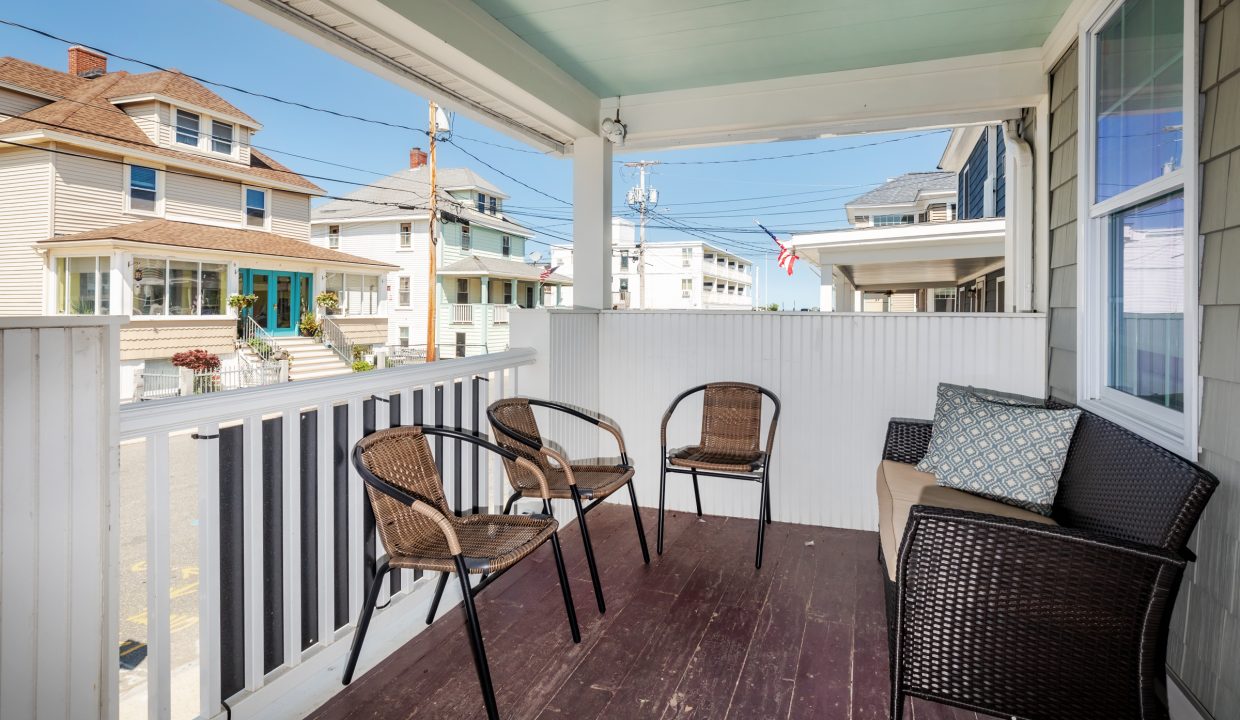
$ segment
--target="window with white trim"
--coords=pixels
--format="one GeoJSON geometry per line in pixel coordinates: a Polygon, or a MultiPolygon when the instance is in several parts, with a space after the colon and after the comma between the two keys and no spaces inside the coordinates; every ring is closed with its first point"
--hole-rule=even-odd
{"type": "Polygon", "coordinates": [[[693,249],[686,247],[682,249],[681,257],[682,255],[682,267],[690,267],[693,255],[693,249]]]}
{"type": "Polygon", "coordinates": [[[472,249],[472,235],[470,225],[462,223],[460,231],[460,242],[461,250],[467,252],[472,249]]]}
{"type": "Polygon", "coordinates": [[[211,263],[155,257],[136,257],[133,261],[133,316],[189,315],[221,316],[227,314],[226,304],[227,286],[227,264],[211,263]]]}
{"type": "Polygon", "coordinates": [[[411,297],[410,278],[407,276],[403,276],[399,278],[399,293],[398,298],[400,307],[408,307],[411,303],[411,297]]]}
{"type": "Polygon", "coordinates": [[[56,283],[56,313],[61,314],[84,315],[108,315],[110,307],[110,294],[111,256],[99,256],[67,257],[57,258],[55,263],[56,283]]]}
{"type": "Polygon", "coordinates": [[[1086,32],[1082,69],[1082,132],[1088,142],[1081,161],[1084,239],[1080,253],[1082,320],[1079,334],[1080,403],[1178,452],[1195,455],[1195,322],[1186,322],[1185,310],[1195,304],[1197,244],[1194,213],[1196,184],[1195,170],[1195,32],[1184,33],[1186,17],[1195,30],[1195,9],[1179,0],[1127,0],[1113,4],[1086,32]]]}
{"type": "Polygon", "coordinates": [[[340,305],[336,310],[327,312],[332,315],[373,315],[378,311],[379,303],[378,276],[328,272],[325,276],[325,289],[335,293],[340,300],[340,305]]]}
{"type": "Polygon", "coordinates": [[[211,147],[214,152],[230,155],[233,153],[235,128],[232,124],[217,120],[212,120],[211,141],[211,147]]]}
{"type": "Polygon", "coordinates": [[[339,249],[340,233],[340,225],[329,225],[327,235],[329,249],[339,249]]]}
{"type": "Polygon", "coordinates": [[[503,235],[501,240],[502,246],[502,256],[507,257],[511,256],[511,238],[507,235],[503,235]]]}
{"type": "Polygon", "coordinates": [[[681,292],[682,298],[688,298],[691,296],[693,285],[693,280],[690,278],[683,278],[681,282],[681,292]]]}
{"type": "Polygon", "coordinates": [[[410,343],[410,326],[399,326],[398,331],[398,342],[400,347],[409,347],[410,343]]]}
{"type": "Polygon", "coordinates": [[[199,146],[201,120],[199,114],[177,109],[175,113],[175,139],[177,143],[195,147],[199,146]]]}
{"type": "Polygon", "coordinates": [[[401,249],[411,249],[411,236],[412,234],[411,223],[401,223],[399,229],[399,245],[401,249]]]}
{"type": "Polygon", "coordinates": [[[154,214],[158,213],[158,199],[159,177],[158,171],[152,168],[130,164],[128,168],[128,189],[126,197],[127,211],[137,213],[145,213],[154,214]]]}
{"type": "Polygon", "coordinates": [[[245,208],[245,224],[250,227],[265,228],[269,219],[268,204],[268,194],[266,190],[255,188],[245,187],[243,191],[245,208]]]}

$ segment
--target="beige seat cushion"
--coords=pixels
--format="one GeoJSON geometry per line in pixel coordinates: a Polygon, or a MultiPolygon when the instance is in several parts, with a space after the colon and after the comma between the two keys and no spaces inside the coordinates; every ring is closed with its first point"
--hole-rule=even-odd
{"type": "Polygon", "coordinates": [[[1050,518],[1033,512],[950,488],[938,486],[934,474],[917,471],[913,465],[884,460],[877,469],[877,487],[880,541],[889,579],[895,580],[897,555],[912,505],[924,505],[969,511],[1025,520],[1052,525],[1057,524],[1050,518]]]}

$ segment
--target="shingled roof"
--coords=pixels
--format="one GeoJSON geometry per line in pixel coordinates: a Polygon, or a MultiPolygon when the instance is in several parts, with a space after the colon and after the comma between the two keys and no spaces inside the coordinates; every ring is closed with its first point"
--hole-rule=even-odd
{"type": "Polygon", "coordinates": [[[123,241],[156,245],[221,251],[230,253],[304,259],[317,262],[367,266],[380,269],[393,269],[397,266],[337,251],[267,232],[161,219],[152,219],[50,238],[41,241],[37,244],[46,248],[68,243],[103,240],[123,241]]]}
{"type": "Polygon", "coordinates": [[[250,117],[198,83],[178,73],[166,72],[131,75],[123,71],[112,72],[91,81],[13,58],[0,58],[0,83],[30,90],[37,94],[60,99],[0,123],[0,137],[35,131],[55,132],[116,146],[122,149],[136,150],[195,165],[252,176],[257,179],[293,186],[318,195],[324,192],[319,186],[252,147],[248,165],[156,145],[123,109],[112,104],[111,99],[143,94],[161,94],[244,120],[250,117]]]}
{"type": "Polygon", "coordinates": [[[953,191],[957,189],[955,172],[939,171],[905,173],[862,195],[848,202],[847,206],[886,206],[913,203],[924,193],[953,191]]]}

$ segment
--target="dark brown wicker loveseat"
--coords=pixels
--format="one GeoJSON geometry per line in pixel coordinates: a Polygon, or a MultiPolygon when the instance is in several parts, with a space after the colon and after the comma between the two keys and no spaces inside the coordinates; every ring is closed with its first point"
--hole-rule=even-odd
{"type": "MultiPolygon", "coordinates": [[[[892,679],[892,719],[900,720],[906,695],[1000,716],[1041,719],[1167,720],[1165,659],[1169,621],[1185,565],[1195,558],[1185,545],[1218,481],[1206,470],[1098,416],[1083,411],[1072,441],[1049,525],[943,507],[912,505],[900,544],[894,579],[890,576],[880,548],[886,591],[892,679]]],[[[930,421],[893,419],[888,426],[884,460],[916,464],[925,454],[932,430],[930,421]]]]}

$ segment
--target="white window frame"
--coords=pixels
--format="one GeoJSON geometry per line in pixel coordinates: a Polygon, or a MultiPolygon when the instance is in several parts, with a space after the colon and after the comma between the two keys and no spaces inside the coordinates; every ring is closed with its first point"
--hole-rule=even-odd
{"type": "Polygon", "coordinates": [[[681,254],[682,260],[682,267],[690,267],[693,256],[693,249],[688,247],[684,247],[681,254]]]}
{"type": "Polygon", "coordinates": [[[212,118],[211,121],[211,132],[208,138],[208,147],[211,152],[217,154],[232,157],[236,156],[237,142],[237,128],[236,124],[212,118]],[[227,127],[229,131],[228,150],[224,151],[216,149],[216,143],[217,141],[216,130],[221,127],[227,127]]]}
{"type": "Polygon", "coordinates": [[[1078,258],[1077,304],[1078,308],[1077,353],[1078,405],[1190,459],[1196,460],[1200,387],[1198,357],[1200,310],[1198,303],[1200,245],[1199,226],[1199,182],[1198,123],[1199,119],[1198,62],[1199,24],[1197,2],[1184,2],[1183,113],[1181,168],[1094,204],[1096,137],[1095,108],[1096,34],[1123,5],[1125,0],[1111,0],[1083,20],[1078,29],[1078,143],[1078,258]],[[1184,267],[1183,412],[1178,412],[1132,396],[1107,386],[1109,359],[1107,330],[1108,256],[1108,219],[1112,214],[1176,192],[1182,192],[1184,212],[1184,267]]]}
{"type": "Polygon", "coordinates": [[[203,132],[204,117],[199,113],[194,112],[178,108],[174,108],[173,113],[173,139],[174,145],[189,147],[199,148],[202,142],[203,132]],[[181,132],[181,125],[179,121],[182,115],[191,116],[196,119],[197,125],[197,129],[193,131],[196,140],[192,143],[182,141],[179,136],[181,132]]]}
{"type": "Polygon", "coordinates": [[[693,286],[693,282],[692,278],[682,278],[681,283],[681,298],[690,298],[692,293],[693,286]]]}
{"type": "MultiPolygon", "coordinates": [[[[398,229],[399,243],[399,249],[404,250],[408,250],[412,248],[412,222],[399,223],[398,229]]],[[[340,226],[334,226],[338,228],[340,226]]],[[[338,232],[337,239],[338,241],[338,232]]]]}
{"type": "Polygon", "coordinates": [[[410,326],[398,326],[398,347],[406,348],[410,346],[410,326]]]}
{"type": "Polygon", "coordinates": [[[409,276],[401,276],[398,280],[398,303],[399,307],[406,308],[410,307],[411,303],[411,280],[409,276]]]}
{"type": "Polygon", "coordinates": [[[49,259],[52,276],[52,297],[48,314],[81,317],[90,317],[70,312],[68,299],[69,289],[68,277],[70,259],[93,258],[95,262],[94,316],[111,315],[120,314],[117,301],[119,294],[117,287],[115,270],[118,263],[116,255],[108,251],[100,250],[91,252],[56,254],[49,259]],[[104,295],[101,284],[105,275],[108,279],[108,290],[107,297],[110,312],[104,314],[99,311],[104,295]],[[101,258],[107,258],[109,262],[109,269],[101,272],[100,265],[101,258]],[[57,266],[61,261],[65,262],[64,275],[59,272],[57,266]],[[57,310],[62,302],[65,308],[63,312],[57,310]]]}
{"type": "Polygon", "coordinates": [[[508,235],[503,235],[501,239],[501,253],[503,257],[511,257],[511,237],[508,235]]]}
{"type": "MultiPolygon", "coordinates": [[[[236,269],[226,260],[206,260],[200,257],[186,255],[157,253],[147,254],[136,252],[128,256],[127,266],[128,270],[125,280],[126,292],[129,296],[127,306],[131,320],[140,322],[150,320],[209,319],[220,319],[232,317],[232,312],[227,305],[227,299],[231,291],[230,283],[236,269]],[[135,290],[132,283],[133,271],[138,260],[155,260],[164,262],[164,282],[165,312],[161,314],[137,314],[133,312],[135,290]],[[195,302],[198,312],[193,314],[182,314],[174,315],[167,313],[167,299],[170,294],[170,262],[197,263],[196,283],[197,291],[195,302]],[[203,300],[202,264],[218,265],[223,267],[225,287],[224,305],[220,314],[206,314],[202,312],[203,300]]],[[[115,292],[112,297],[116,299],[115,292]]]]}
{"type": "Polygon", "coordinates": [[[338,225],[327,225],[327,247],[330,249],[338,249],[340,240],[341,230],[341,226],[337,224],[338,225]]]}
{"type": "Polygon", "coordinates": [[[241,190],[242,212],[241,226],[245,229],[260,229],[266,231],[270,230],[272,215],[272,194],[270,190],[254,186],[242,185],[241,190]],[[249,214],[248,191],[256,191],[262,193],[264,197],[264,212],[263,225],[261,227],[249,224],[249,214]]]}
{"type": "Polygon", "coordinates": [[[472,232],[470,224],[462,224],[460,227],[460,245],[462,252],[472,252],[472,232]]]}
{"type": "Polygon", "coordinates": [[[331,270],[324,275],[322,288],[324,292],[328,290],[327,275],[337,275],[341,276],[340,303],[339,308],[331,315],[349,317],[378,317],[383,315],[383,302],[386,295],[382,276],[371,274],[331,270]],[[356,310],[350,306],[348,301],[351,284],[351,279],[361,277],[361,293],[365,296],[368,279],[374,278],[374,295],[371,299],[372,305],[362,310],[356,310]]]}
{"type": "Polygon", "coordinates": [[[127,214],[151,217],[162,217],[164,213],[164,174],[163,169],[145,165],[127,164],[125,168],[124,211],[127,214]],[[135,167],[140,167],[155,171],[155,184],[156,188],[155,209],[151,211],[133,208],[131,200],[132,182],[132,174],[135,167]]]}

